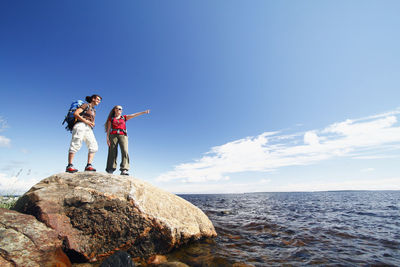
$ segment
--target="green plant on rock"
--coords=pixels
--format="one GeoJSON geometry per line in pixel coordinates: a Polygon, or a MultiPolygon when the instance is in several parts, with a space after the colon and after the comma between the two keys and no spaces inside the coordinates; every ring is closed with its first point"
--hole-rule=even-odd
{"type": "Polygon", "coordinates": [[[9,209],[14,206],[14,205],[17,201],[19,197],[13,196],[0,196],[0,208],[4,208],[9,209]]]}

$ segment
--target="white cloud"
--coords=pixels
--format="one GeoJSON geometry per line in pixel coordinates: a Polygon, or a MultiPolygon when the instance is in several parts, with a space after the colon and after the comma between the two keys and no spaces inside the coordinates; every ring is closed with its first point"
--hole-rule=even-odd
{"type": "Polygon", "coordinates": [[[352,190],[400,190],[400,177],[395,178],[390,178],[374,180],[365,180],[349,179],[345,181],[316,183],[315,182],[311,183],[294,183],[278,187],[273,188],[269,188],[270,191],[279,192],[290,192],[319,191],[352,190]]]}
{"type": "Polygon", "coordinates": [[[178,194],[200,194],[204,193],[211,194],[237,193],[258,192],[303,192],[353,190],[400,190],[400,177],[388,178],[375,180],[357,179],[346,179],[345,181],[321,182],[306,182],[302,181],[297,183],[288,183],[277,185],[272,184],[271,181],[263,179],[258,182],[229,182],[225,183],[215,182],[191,184],[174,184],[168,183],[159,186],[168,191],[178,194]]]}
{"type": "Polygon", "coordinates": [[[211,148],[203,157],[193,162],[180,164],[174,167],[174,170],[161,174],[156,181],[163,182],[177,180],[191,183],[196,182],[219,181],[225,179],[229,174],[252,171],[261,172],[269,172],[283,167],[314,164],[321,161],[339,157],[351,157],[355,158],[375,156],[378,150],[380,156],[384,156],[385,152],[393,150],[393,146],[399,147],[400,141],[400,129],[397,118],[400,110],[389,112],[355,120],[348,120],[330,125],[322,130],[311,130],[304,133],[298,133],[290,135],[285,135],[280,132],[268,132],[252,137],[248,137],[211,148]]]}
{"type": "Polygon", "coordinates": [[[23,179],[19,178],[16,176],[10,176],[6,175],[8,174],[0,173],[0,194],[4,195],[5,194],[14,194],[19,195],[24,193],[29,190],[32,186],[36,184],[40,180],[31,178],[32,179],[23,179]]]}
{"type": "Polygon", "coordinates": [[[11,140],[10,139],[5,137],[6,136],[0,136],[0,147],[9,147],[11,143],[11,140]]]}
{"type": "Polygon", "coordinates": [[[198,194],[206,193],[210,194],[219,193],[235,193],[258,192],[265,192],[267,191],[270,180],[263,179],[257,182],[237,183],[229,181],[230,182],[221,182],[197,183],[195,184],[191,183],[169,184],[158,185],[166,190],[176,194],[184,194],[188,193],[193,194],[200,193],[198,194]]]}
{"type": "Polygon", "coordinates": [[[0,132],[4,131],[7,127],[8,129],[8,125],[5,119],[1,116],[0,117],[0,132]]]}
{"type": "Polygon", "coordinates": [[[370,155],[366,156],[358,156],[352,157],[355,159],[370,160],[379,159],[383,159],[396,158],[396,156],[390,155],[370,155]]]}
{"type": "Polygon", "coordinates": [[[370,172],[375,171],[375,168],[365,168],[367,169],[363,169],[360,171],[365,172],[370,172]]]}
{"type": "MultiPolygon", "coordinates": [[[[10,146],[11,142],[12,141],[8,138],[0,135],[0,147],[6,147],[10,146]]],[[[4,131],[8,127],[7,123],[4,118],[0,116],[0,132],[4,131]]]]}
{"type": "Polygon", "coordinates": [[[315,132],[311,131],[310,132],[306,132],[304,135],[304,143],[310,145],[317,145],[321,144],[319,142],[319,138],[317,134],[315,132]]]}
{"type": "Polygon", "coordinates": [[[266,184],[271,182],[271,180],[269,179],[261,179],[260,182],[260,184],[266,184]]]}

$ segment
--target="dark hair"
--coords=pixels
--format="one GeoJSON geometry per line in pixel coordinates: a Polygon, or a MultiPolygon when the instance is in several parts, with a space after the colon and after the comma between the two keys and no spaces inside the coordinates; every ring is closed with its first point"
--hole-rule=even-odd
{"type": "Polygon", "coordinates": [[[85,100],[87,101],[85,102],[91,103],[94,98],[99,97],[101,100],[102,98],[102,97],[96,94],[95,94],[91,96],[86,96],[85,100]]]}
{"type": "Polygon", "coordinates": [[[121,105],[118,105],[114,106],[110,112],[104,125],[105,131],[106,133],[107,131],[107,124],[110,119],[114,117],[115,117],[115,108],[119,107],[121,105]]]}

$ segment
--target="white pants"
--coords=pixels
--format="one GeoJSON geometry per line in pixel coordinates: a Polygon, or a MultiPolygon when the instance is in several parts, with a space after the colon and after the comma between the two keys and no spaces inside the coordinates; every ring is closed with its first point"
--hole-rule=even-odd
{"type": "Polygon", "coordinates": [[[98,151],[98,145],[93,132],[92,128],[86,124],[82,122],[77,122],[73,128],[72,135],[71,143],[70,144],[69,153],[75,153],[80,149],[82,145],[82,141],[86,141],[85,142],[89,151],[89,153],[94,153],[98,151]]]}

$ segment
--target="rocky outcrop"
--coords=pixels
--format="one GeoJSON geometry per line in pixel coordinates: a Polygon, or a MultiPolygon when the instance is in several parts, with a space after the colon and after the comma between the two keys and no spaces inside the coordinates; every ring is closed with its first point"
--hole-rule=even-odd
{"type": "Polygon", "coordinates": [[[56,231],[49,228],[44,224],[38,221],[35,217],[6,209],[0,208],[0,266],[19,266],[24,267],[35,266],[58,266],[63,267],[72,266],[69,260],[62,250],[62,241],[58,239],[56,231]]]}
{"type": "Polygon", "coordinates": [[[34,186],[17,201],[14,209],[21,212],[34,215],[38,220],[55,230],[64,242],[64,250],[73,262],[95,261],[100,260],[110,255],[117,250],[126,250],[134,257],[146,257],[156,254],[163,254],[187,242],[205,237],[215,237],[216,233],[211,222],[202,211],[182,198],[153,186],[140,180],[127,176],[85,172],[72,174],[66,173],[57,174],[43,180],[34,186]]]}

